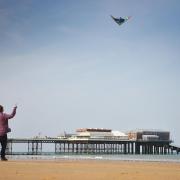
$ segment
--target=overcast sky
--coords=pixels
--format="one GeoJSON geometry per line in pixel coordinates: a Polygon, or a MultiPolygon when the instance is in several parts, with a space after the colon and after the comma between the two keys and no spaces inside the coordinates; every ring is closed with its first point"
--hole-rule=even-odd
{"type": "Polygon", "coordinates": [[[12,132],[9,137],[31,137],[39,134],[50,136],[57,136],[65,131],[71,133],[78,128],[110,128],[114,130],[126,131],[134,129],[157,129],[170,131],[175,144],[180,144],[180,69],[180,0],[140,0],[136,1],[130,0],[42,0],[0,0],[0,102],[4,107],[6,112],[10,113],[14,103],[18,104],[17,116],[9,122],[12,132]],[[117,17],[132,16],[131,20],[119,26],[111,19],[110,15],[117,17]]]}

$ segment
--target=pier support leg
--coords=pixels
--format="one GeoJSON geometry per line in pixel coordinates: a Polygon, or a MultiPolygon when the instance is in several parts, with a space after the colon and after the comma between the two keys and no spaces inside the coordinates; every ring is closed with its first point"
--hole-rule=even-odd
{"type": "Polygon", "coordinates": [[[34,142],[28,142],[28,154],[37,155],[37,154],[41,154],[42,152],[42,142],[32,141],[34,142]]]}

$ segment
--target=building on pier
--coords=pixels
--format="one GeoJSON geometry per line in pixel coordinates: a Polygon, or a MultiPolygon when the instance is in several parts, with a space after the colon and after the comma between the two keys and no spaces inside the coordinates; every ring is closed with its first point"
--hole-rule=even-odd
{"type": "Polygon", "coordinates": [[[168,131],[152,130],[133,130],[131,131],[130,131],[126,134],[128,134],[128,139],[131,140],[138,140],[153,141],[169,141],[170,139],[170,132],[168,131]]]}
{"type": "Polygon", "coordinates": [[[125,133],[118,131],[112,131],[111,129],[97,128],[81,128],[76,130],[77,134],[71,137],[70,139],[76,139],[97,140],[128,140],[128,135],[125,134],[125,133]]]}

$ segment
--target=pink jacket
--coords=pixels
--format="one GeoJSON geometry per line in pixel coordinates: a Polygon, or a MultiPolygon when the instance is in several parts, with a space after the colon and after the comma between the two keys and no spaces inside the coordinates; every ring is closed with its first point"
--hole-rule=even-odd
{"type": "Polygon", "coordinates": [[[9,128],[8,125],[8,119],[10,119],[14,117],[16,113],[16,107],[14,107],[12,113],[11,114],[1,113],[0,114],[0,136],[2,136],[6,134],[7,134],[9,128]]]}

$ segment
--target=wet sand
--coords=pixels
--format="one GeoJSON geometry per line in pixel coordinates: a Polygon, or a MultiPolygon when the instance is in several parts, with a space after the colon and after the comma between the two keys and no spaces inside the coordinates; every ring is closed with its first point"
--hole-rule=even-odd
{"type": "Polygon", "coordinates": [[[0,162],[0,179],[5,180],[162,180],[180,180],[180,163],[174,163],[164,162],[166,163],[158,162],[145,162],[123,161],[106,161],[84,160],[72,160],[50,161],[38,161],[40,160],[32,161],[21,161],[10,160],[7,162],[0,162]]]}

